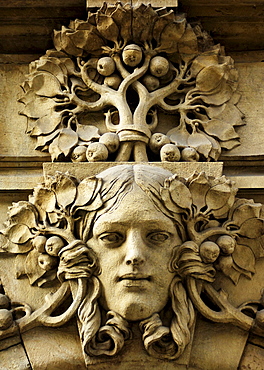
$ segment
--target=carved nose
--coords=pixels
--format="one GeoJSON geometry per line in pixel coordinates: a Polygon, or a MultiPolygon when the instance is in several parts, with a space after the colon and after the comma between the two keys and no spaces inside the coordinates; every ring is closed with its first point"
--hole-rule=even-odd
{"type": "Polygon", "coordinates": [[[127,250],[125,260],[126,265],[142,265],[145,261],[145,259],[143,251],[144,247],[144,243],[139,233],[131,233],[131,234],[127,239],[127,250]]]}

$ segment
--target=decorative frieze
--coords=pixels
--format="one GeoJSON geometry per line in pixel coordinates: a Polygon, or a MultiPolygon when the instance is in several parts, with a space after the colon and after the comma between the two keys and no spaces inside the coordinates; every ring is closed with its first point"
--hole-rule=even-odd
{"type": "Polygon", "coordinates": [[[23,113],[28,119],[28,133],[37,139],[36,149],[50,152],[53,161],[62,160],[77,162],[112,161],[214,161],[218,160],[222,150],[229,150],[239,145],[239,136],[234,127],[241,125],[243,115],[236,105],[241,97],[236,92],[238,76],[232,59],[224,54],[223,48],[219,45],[214,45],[210,36],[197,25],[193,27],[189,24],[183,14],[177,14],[164,8],[156,10],[149,5],[138,5],[134,7],[119,3],[115,5],[104,4],[96,13],[88,13],[87,21],[74,20],[68,26],[54,32],[54,43],[55,49],[47,51],[46,55],[30,64],[30,72],[23,86],[24,93],[20,100],[24,105],[23,113]]]}

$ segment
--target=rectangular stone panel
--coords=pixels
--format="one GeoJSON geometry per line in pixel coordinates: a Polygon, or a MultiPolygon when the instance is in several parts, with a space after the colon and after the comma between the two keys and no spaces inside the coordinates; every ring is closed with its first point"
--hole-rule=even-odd
{"type": "MultiPolygon", "coordinates": [[[[50,175],[54,175],[56,171],[64,172],[68,172],[76,177],[81,180],[86,177],[95,175],[107,169],[107,168],[122,164],[132,165],[137,163],[129,162],[96,162],[92,163],[80,163],[76,164],[68,163],[44,163],[43,167],[44,171],[44,176],[50,175]]],[[[153,162],[149,165],[161,167],[169,171],[182,177],[189,177],[196,171],[200,172],[203,171],[208,175],[218,177],[222,175],[222,169],[223,163],[219,162],[215,163],[183,162],[174,163],[164,162],[163,163],[157,162],[153,162]]]]}

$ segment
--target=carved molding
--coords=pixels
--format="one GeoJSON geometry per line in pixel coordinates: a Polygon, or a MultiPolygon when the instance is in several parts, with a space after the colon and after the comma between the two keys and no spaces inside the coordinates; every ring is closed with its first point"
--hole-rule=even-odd
{"type": "Polygon", "coordinates": [[[23,85],[24,93],[20,100],[25,105],[22,113],[27,117],[28,123],[27,133],[37,138],[36,149],[49,152],[53,161],[62,160],[77,162],[88,161],[199,161],[217,161],[222,150],[229,150],[239,145],[239,137],[234,128],[242,124],[243,115],[237,107],[240,95],[236,93],[238,76],[232,59],[224,54],[223,48],[219,45],[215,45],[209,36],[199,25],[191,26],[183,14],[177,14],[164,8],[156,10],[143,4],[134,7],[118,3],[114,5],[105,4],[95,13],[89,12],[87,21],[74,20],[68,26],[54,32],[54,49],[47,51],[46,55],[30,64],[29,74],[23,85]]]}
{"type": "Polygon", "coordinates": [[[15,335],[19,327],[20,334],[40,325],[55,327],[63,325],[73,317],[78,318],[80,335],[85,356],[92,357],[105,355],[116,356],[133,334],[131,324],[138,321],[145,349],[150,355],[160,359],[171,360],[179,358],[190,341],[196,310],[212,322],[231,323],[244,330],[263,336],[263,299],[245,302],[237,307],[233,305],[223,287],[219,292],[213,284],[224,274],[235,286],[243,276],[250,280],[255,272],[256,261],[264,256],[263,246],[264,222],[262,205],[249,200],[236,198],[236,189],[233,182],[223,176],[218,178],[201,173],[195,173],[186,180],[159,167],[144,165],[122,165],[110,168],[97,175],[79,181],[71,175],[57,172],[55,176],[47,176],[45,183],[38,185],[27,201],[21,201],[10,207],[6,227],[1,231],[2,247],[1,252],[17,256],[17,279],[27,278],[30,284],[41,288],[48,284],[59,286],[55,293],[47,296],[45,304],[34,312],[27,303],[11,302],[5,294],[0,294],[0,339],[15,335]],[[52,314],[67,299],[71,299],[71,304],[58,315],[52,314]],[[127,254],[124,261],[119,260],[126,242],[127,254]],[[135,249],[144,252],[148,258],[133,255],[135,249]],[[137,306],[134,296],[141,297],[137,306]],[[112,279],[113,271],[120,277],[112,279]],[[171,313],[166,316],[163,311],[171,313]]]}

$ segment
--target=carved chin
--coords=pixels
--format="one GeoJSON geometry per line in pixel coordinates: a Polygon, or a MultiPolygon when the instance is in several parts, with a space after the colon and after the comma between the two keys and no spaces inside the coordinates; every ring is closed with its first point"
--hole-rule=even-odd
{"type": "Polygon", "coordinates": [[[108,305],[102,303],[102,305],[107,311],[111,310],[121,315],[125,320],[130,321],[141,321],[147,319],[155,313],[159,313],[165,306],[167,302],[165,302],[158,304],[149,298],[145,300],[139,299],[135,296],[134,299],[130,299],[126,301],[121,301],[116,304],[108,305]]]}

